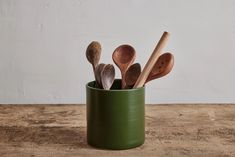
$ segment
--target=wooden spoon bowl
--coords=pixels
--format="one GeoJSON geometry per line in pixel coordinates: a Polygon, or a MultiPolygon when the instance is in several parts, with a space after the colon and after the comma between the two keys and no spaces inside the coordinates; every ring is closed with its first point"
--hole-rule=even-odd
{"type": "Polygon", "coordinates": [[[103,88],[101,80],[101,73],[103,70],[105,66],[105,64],[104,63],[100,63],[100,64],[96,66],[95,71],[95,77],[97,84],[99,88],[103,88]]]}
{"type": "Polygon", "coordinates": [[[126,87],[124,88],[132,88],[137,80],[141,72],[141,65],[138,63],[134,63],[136,64],[131,65],[126,72],[125,77],[126,87]]]}
{"type": "Polygon", "coordinates": [[[122,80],[122,88],[126,87],[125,86],[125,81],[124,79],[125,73],[131,64],[134,62],[136,55],[135,49],[132,46],[128,45],[122,45],[118,47],[114,50],[112,57],[113,60],[116,65],[117,65],[121,72],[122,80]]]}
{"type": "Polygon", "coordinates": [[[92,64],[94,76],[95,74],[95,69],[99,62],[101,54],[101,46],[99,42],[95,41],[91,42],[88,46],[86,50],[86,56],[88,61],[92,64]]]}
{"type": "Polygon", "coordinates": [[[165,53],[163,54],[159,57],[157,61],[154,65],[145,83],[146,83],[154,79],[156,79],[162,77],[166,75],[172,70],[174,63],[174,56],[170,53],[165,53]]]}
{"type": "Polygon", "coordinates": [[[113,65],[112,64],[108,64],[106,65],[105,65],[101,73],[101,80],[103,88],[103,89],[108,90],[110,89],[114,81],[115,77],[115,70],[113,65]]]}

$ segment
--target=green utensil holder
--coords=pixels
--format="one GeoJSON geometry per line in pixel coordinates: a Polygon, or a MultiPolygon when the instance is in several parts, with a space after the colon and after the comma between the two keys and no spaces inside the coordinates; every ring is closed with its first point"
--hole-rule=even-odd
{"type": "Polygon", "coordinates": [[[145,139],[145,88],[143,87],[135,89],[127,89],[121,90],[121,79],[116,79],[113,84],[112,88],[109,90],[107,90],[96,88],[96,81],[89,82],[86,86],[86,96],[87,104],[86,108],[87,114],[87,141],[89,145],[99,148],[106,149],[112,149],[117,150],[133,148],[139,146],[143,144],[145,139]]]}

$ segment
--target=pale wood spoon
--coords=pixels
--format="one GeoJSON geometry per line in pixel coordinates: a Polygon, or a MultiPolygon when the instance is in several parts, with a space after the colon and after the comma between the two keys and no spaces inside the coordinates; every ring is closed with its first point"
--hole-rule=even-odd
{"type": "Polygon", "coordinates": [[[108,90],[110,89],[114,81],[115,77],[115,70],[113,65],[112,64],[108,64],[106,65],[105,65],[101,73],[101,80],[103,88],[103,89],[108,90]]]}
{"type": "Polygon", "coordinates": [[[101,47],[100,43],[96,41],[92,41],[88,46],[86,50],[86,56],[88,61],[92,64],[94,76],[95,76],[95,69],[99,62],[101,54],[101,47]]]}
{"type": "Polygon", "coordinates": [[[95,77],[98,87],[103,88],[102,86],[101,77],[101,72],[103,71],[105,64],[103,63],[101,63],[97,65],[95,69],[95,77]]]}
{"type": "Polygon", "coordinates": [[[138,63],[134,63],[136,64],[131,65],[126,72],[125,77],[126,87],[124,88],[132,88],[137,80],[141,72],[141,65],[138,63]]]}
{"type": "Polygon", "coordinates": [[[149,59],[143,69],[133,88],[136,88],[143,87],[154,65],[158,59],[162,50],[166,44],[169,38],[169,34],[168,32],[164,32],[158,43],[155,48],[149,59]]]}
{"type": "Polygon", "coordinates": [[[156,79],[162,77],[166,75],[172,70],[174,63],[174,56],[170,53],[165,53],[163,54],[159,57],[157,61],[154,65],[145,83],[146,83],[154,79],[156,79]]]}
{"type": "Polygon", "coordinates": [[[129,45],[122,45],[118,47],[114,50],[112,57],[113,60],[116,65],[117,65],[121,72],[122,84],[122,88],[124,88],[126,83],[125,82],[125,75],[126,71],[133,62],[134,62],[136,55],[135,49],[131,46],[129,45]]]}

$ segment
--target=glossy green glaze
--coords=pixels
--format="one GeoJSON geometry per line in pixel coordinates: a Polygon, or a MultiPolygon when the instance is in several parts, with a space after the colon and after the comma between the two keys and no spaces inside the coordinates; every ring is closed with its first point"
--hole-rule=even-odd
{"type": "Polygon", "coordinates": [[[145,88],[131,89],[120,90],[121,84],[121,80],[115,80],[111,90],[106,90],[95,88],[95,83],[94,81],[87,84],[86,88],[87,112],[87,138],[88,144],[99,148],[108,149],[127,149],[131,148],[136,147],[144,143],[145,137],[145,119],[144,121],[145,113],[145,88]]]}

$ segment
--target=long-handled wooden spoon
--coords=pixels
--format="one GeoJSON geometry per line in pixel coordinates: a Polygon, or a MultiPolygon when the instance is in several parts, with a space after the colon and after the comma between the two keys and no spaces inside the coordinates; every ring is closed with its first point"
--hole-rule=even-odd
{"type": "Polygon", "coordinates": [[[114,62],[119,68],[121,72],[122,82],[122,88],[124,88],[126,83],[125,82],[124,77],[125,79],[125,73],[126,71],[129,67],[134,61],[136,56],[135,50],[132,46],[128,45],[122,45],[118,47],[114,50],[112,57],[112,58],[114,62]]]}
{"type": "Polygon", "coordinates": [[[162,36],[154,50],[149,59],[140,75],[135,84],[133,88],[136,88],[144,86],[145,83],[154,65],[159,57],[161,52],[167,41],[169,37],[169,33],[168,32],[164,32],[162,36]]]}
{"type": "Polygon", "coordinates": [[[172,70],[174,63],[174,56],[170,53],[165,53],[161,55],[157,61],[152,69],[152,70],[149,75],[145,83],[146,83],[154,79],[156,79],[162,77],[166,75],[172,70]]]}
{"type": "Polygon", "coordinates": [[[101,46],[99,42],[95,41],[94,41],[90,43],[87,48],[86,53],[87,60],[92,64],[94,76],[95,76],[95,69],[99,62],[101,53],[101,46]]]}
{"type": "Polygon", "coordinates": [[[105,90],[109,90],[111,87],[114,81],[115,77],[115,70],[113,65],[112,64],[108,64],[106,65],[105,65],[101,73],[101,79],[102,85],[105,90]]]}
{"type": "Polygon", "coordinates": [[[126,87],[124,88],[132,88],[137,80],[141,72],[141,65],[138,63],[134,63],[136,64],[131,65],[126,72],[125,77],[126,87]]]}

